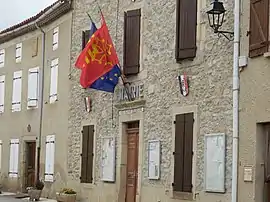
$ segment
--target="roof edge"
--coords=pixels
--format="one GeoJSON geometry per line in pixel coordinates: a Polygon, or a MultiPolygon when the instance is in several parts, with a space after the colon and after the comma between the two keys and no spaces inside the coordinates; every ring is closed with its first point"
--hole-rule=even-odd
{"type": "Polygon", "coordinates": [[[73,8],[71,7],[72,3],[71,0],[58,0],[58,1],[51,5],[47,7],[34,16],[31,17],[27,19],[22,22],[8,28],[0,32],[0,44],[11,40],[15,38],[23,35],[37,29],[36,24],[41,27],[45,25],[49,24],[65,14],[71,10],[73,8]]]}

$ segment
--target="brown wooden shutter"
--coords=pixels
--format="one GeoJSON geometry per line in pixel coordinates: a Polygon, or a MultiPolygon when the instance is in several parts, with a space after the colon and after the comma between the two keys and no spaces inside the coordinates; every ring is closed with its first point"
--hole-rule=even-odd
{"type": "Polygon", "coordinates": [[[192,170],[193,148],[193,113],[187,113],[189,114],[184,114],[176,115],[175,128],[175,141],[174,164],[174,176],[173,189],[174,191],[185,192],[192,192],[192,170]]]}
{"type": "Polygon", "coordinates": [[[268,46],[269,14],[269,0],[250,0],[250,22],[249,43],[249,57],[255,57],[263,54],[268,51],[268,46]]]}
{"type": "Polygon", "coordinates": [[[89,128],[88,126],[84,126],[83,128],[82,135],[82,146],[81,163],[81,183],[86,183],[87,181],[87,167],[88,151],[88,140],[89,128]]]}
{"type": "Polygon", "coordinates": [[[93,151],[94,135],[94,127],[92,124],[90,127],[89,125],[88,133],[89,131],[88,138],[88,152],[87,169],[87,182],[92,183],[93,177],[93,154],[94,156],[93,151]]]}
{"type": "Polygon", "coordinates": [[[196,38],[197,16],[197,0],[177,0],[177,4],[176,29],[176,59],[178,62],[184,59],[194,58],[196,55],[196,38]]]}
{"type": "Polygon", "coordinates": [[[189,114],[185,114],[185,129],[184,148],[184,155],[185,159],[184,163],[183,182],[183,192],[192,192],[192,166],[193,148],[193,122],[194,118],[193,117],[193,113],[187,113],[189,114]]]}
{"type": "Polygon", "coordinates": [[[174,175],[173,190],[176,191],[182,191],[183,189],[183,177],[184,169],[183,171],[184,158],[184,154],[183,150],[184,146],[184,129],[185,125],[184,118],[184,114],[179,114],[181,115],[176,115],[175,126],[175,143],[174,162],[174,175]]]}
{"type": "Polygon", "coordinates": [[[127,75],[133,75],[139,73],[140,61],[140,36],[141,16],[141,11],[142,10],[138,9],[136,10],[128,11],[124,13],[124,45],[123,50],[124,48],[123,61],[124,65],[123,66],[124,74],[127,75]]]}
{"type": "Polygon", "coordinates": [[[265,181],[269,183],[270,181],[270,125],[267,124],[265,127],[266,132],[265,135],[265,181]]]}
{"type": "Polygon", "coordinates": [[[87,31],[83,31],[82,34],[82,51],[84,49],[87,43],[90,38],[90,30],[85,30],[87,31]]]}

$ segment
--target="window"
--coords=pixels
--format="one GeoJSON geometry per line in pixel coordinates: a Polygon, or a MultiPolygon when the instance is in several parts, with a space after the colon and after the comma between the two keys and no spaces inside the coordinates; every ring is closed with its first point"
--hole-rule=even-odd
{"type": "Polygon", "coordinates": [[[174,163],[174,174],[173,191],[182,192],[192,192],[192,168],[193,146],[193,113],[187,113],[189,114],[184,114],[176,115],[175,126],[175,140],[174,163]]]}
{"type": "Polygon", "coordinates": [[[18,72],[14,72],[13,79],[13,86],[12,103],[12,112],[21,111],[21,102],[22,86],[22,71],[16,71],[18,72]]]}
{"type": "Polygon", "coordinates": [[[268,41],[269,19],[269,0],[251,0],[250,3],[250,20],[249,41],[249,57],[255,57],[263,54],[268,51],[268,47],[269,43],[268,41]]]}
{"type": "Polygon", "coordinates": [[[50,88],[50,103],[55,103],[57,100],[57,96],[58,80],[58,58],[57,58],[53,60],[52,59],[51,66],[51,71],[50,88]]]}
{"type": "Polygon", "coordinates": [[[28,74],[28,95],[27,106],[30,107],[37,107],[38,101],[38,96],[39,88],[38,90],[39,84],[39,68],[37,67],[35,68],[33,68],[29,69],[28,74]]]}
{"type": "Polygon", "coordinates": [[[32,39],[31,45],[32,53],[32,57],[33,57],[37,56],[38,52],[38,37],[36,37],[32,39]]]}
{"type": "Polygon", "coordinates": [[[87,31],[83,31],[82,34],[82,51],[84,49],[90,38],[90,30],[85,30],[87,31]]]}
{"type": "Polygon", "coordinates": [[[92,175],[93,169],[93,155],[94,157],[93,150],[94,132],[94,126],[92,125],[88,125],[90,126],[85,126],[83,127],[82,138],[82,145],[81,164],[81,183],[92,183],[93,179],[93,173],[92,175]]]}
{"type": "Polygon", "coordinates": [[[3,67],[4,67],[5,63],[5,49],[1,49],[3,50],[0,50],[0,68],[3,67]]]}
{"type": "Polygon", "coordinates": [[[59,29],[57,26],[55,29],[54,27],[53,34],[53,50],[56,50],[58,48],[58,44],[59,40],[58,42],[59,38],[59,29]]]}
{"type": "Polygon", "coordinates": [[[46,137],[46,146],[45,163],[45,181],[48,182],[53,182],[54,178],[54,167],[55,149],[55,135],[49,135],[47,136],[46,137]]]}
{"type": "Polygon", "coordinates": [[[15,55],[16,63],[17,63],[21,62],[22,56],[22,43],[18,43],[20,44],[16,44],[16,57],[15,55]]]}
{"type": "Polygon", "coordinates": [[[9,177],[13,178],[17,178],[18,176],[18,170],[19,166],[18,168],[19,162],[19,139],[11,139],[10,144],[10,156],[9,161],[10,159],[9,166],[9,177]]]}
{"type": "Polygon", "coordinates": [[[0,113],[3,113],[4,111],[5,95],[5,76],[3,75],[1,76],[0,77],[0,113]]]}
{"type": "Polygon", "coordinates": [[[175,49],[176,57],[176,61],[179,62],[184,59],[191,59],[195,57],[196,55],[196,38],[197,16],[197,0],[177,0],[177,5],[176,28],[176,51],[175,49]]]}
{"type": "Polygon", "coordinates": [[[138,10],[134,10],[125,12],[124,15],[124,50],[123,61],[124,65],[123,66],[124,74],[128,76],[129,75],[139,74],[140,60],[140,36],[141,16],[141,11],[139,8],[138,10]]]}
{"type": "Polygon", "coordinates": [[[2,144],[3,144],[2,140],[0,140],[0,171],[2,171],[2,144]]]}

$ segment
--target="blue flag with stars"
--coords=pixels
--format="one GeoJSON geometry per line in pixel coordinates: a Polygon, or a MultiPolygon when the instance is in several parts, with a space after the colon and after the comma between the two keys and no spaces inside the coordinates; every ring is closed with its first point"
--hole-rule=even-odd
{"type": "MultiPolygon", "coordinates": [[[[121,75],[121,71],[118,65],[115,65],[111,70],[102,76],[91,85],[90,88],[102,91],[114,93],[115,86],[118,84],[119,78],[121,75]]],[[[95,24],[93,21],[91,24],[90,37],[95,33],[97,29],[95,24]]]]}

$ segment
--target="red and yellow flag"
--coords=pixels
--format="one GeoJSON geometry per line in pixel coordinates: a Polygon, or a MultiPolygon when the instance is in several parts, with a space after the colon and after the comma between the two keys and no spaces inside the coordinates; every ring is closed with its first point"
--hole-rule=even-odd
{"type": "Polygon", "coordinates": [[[100,28],[93,34],[86,46],[80,54],[75,64],[76,67],[82,70],[80,79],[80,83],[83,88],[87,88],[89,86],[103,75],[112,69],[115,65],[119,63],[119,61],[114,47],[103,15],[102,16],[102,24],[100,28]]]}

